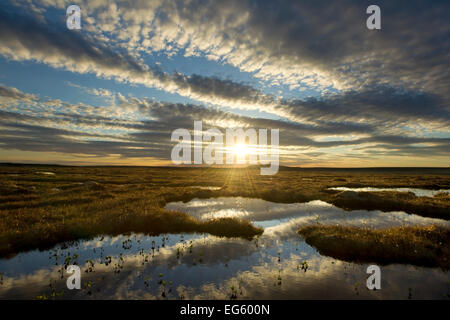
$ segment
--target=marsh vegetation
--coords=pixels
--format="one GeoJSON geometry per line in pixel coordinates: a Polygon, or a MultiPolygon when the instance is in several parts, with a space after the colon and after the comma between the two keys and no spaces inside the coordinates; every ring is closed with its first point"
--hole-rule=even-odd
{"type": "Polygon", "coordinates": [[[280,203],[305,202],[318,199],[348,210],[363,209],[389,211],[398,210],[425,216],[450,220],[450,195],[443,194],[432,197],[417,197],[412,193],[390,192],[357,192],[328,190],[332,187],[410,187],[428,189],[450,189],[450,169],[428,169],[392,170],[370,169],[338,170],[281,168],[277,176],[261,176],[258,168],[157,168],[135,167],[74,167],[54,166],[2,165],[0,169],[0,256],[8,256],[25,250],[49,248],[60,242],[91,238],[97,235],[114,235],[132,232],[139,232],[154,235],[165,233],[188,232],[206,232],[214,235],[250,238],[263,232],[247,221],[233,218],[207,221],[198,221],[185,213],[165,210],[165,205],[172,201],[188,201],[195,198],[226,197],[237,196],[262,199],[280,203]]]}
{"type": "Polygon", "coordinates": [[[316,248],[320,253],[340,260],[353,262],[387,264],[400,263],[431,267],[440,267],[445,270],[450,269],[450,229],[433,226],[413,226],[373,229],[343,226],[318,226],[301,227],[298,231],[308,244],[316,248]]]}

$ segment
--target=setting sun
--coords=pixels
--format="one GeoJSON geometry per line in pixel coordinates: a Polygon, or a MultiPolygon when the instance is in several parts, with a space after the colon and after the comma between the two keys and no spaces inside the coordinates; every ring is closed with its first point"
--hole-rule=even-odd
{"type": "Polygon", "coordinates": [[[236,144],[233,151],[235,155],[239,157],[243,157],[249,154],[249,150],[247,145],[245,144],[236,144]]]}

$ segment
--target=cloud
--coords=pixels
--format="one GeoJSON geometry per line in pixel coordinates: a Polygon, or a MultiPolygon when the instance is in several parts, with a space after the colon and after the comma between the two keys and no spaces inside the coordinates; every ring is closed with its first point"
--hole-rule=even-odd
{"type": "Polygon", "coordinates": [[[0,84],[0,101],[3,105],[11,103],[14,103],[18,101],[21,101],[30,103],[37,100],[37,96],[30,94],[25,94],[23,93],[19,90],[17,88],[4,86],[3,84],[0,84]]]}
{"type": "MultiPolygon", "coordinates": [[[[247,117],[224,111],[219,109],[190,104],[180,104],[157,102],[148,99],[126,98],[120,95],[118,107],[94,108],[88,105],[74,106],[62,101],[65,112],[61,112],[59,106],[46,105],[46,100],[37,100],[27,113],[22,110],[16,110],[12,104],[12,111],[0,110],[0,125],[2,129],[0,136],[0,148],[4,150],[14,150],[44,152],[57,152],[69,154],[81,154],[99,157],[106,157],[113,154],[125,159],[132,158],[151,158],[169,162],[171,150],[174,144],[170,139],[172,131],[178,128],[193,129],[194,120],[203,120],[204,130],[216,126],[223,131],[230,126],[254,128],[280,129],[281,163],[297,164],[304,163],[311,157],[325,160],[330,158],[329,152],[336,148],[351,148],[341,152],[343,158],[372,159],[381,156],[391,155],[434,156],[448,156],[450,148],[450,138],[430,138],[399,135],[382,135],[376,132],[374,127],[365,124],[346,122],[322,122],[320,126],[287,121],[247,117]],[[110,112],[118,108],[127,108],[140,115],[141,120],[131,120],[126,118],[126,114],[110,112]],[[326,137],[331,134],[354,138],[329,140],[317,138],[326,137]],[[45,108],[46,114],[37,111],[45,108]]],[[[0,85],[0,92],[6,92],[10,97],[13,92],[18,104],[28,100],[29,95],[16,89],[0,85]]]]}
{"type": "MultiPolygon", "coordinates": [[[[285,83],[294,88],[305,87],[351,89],[370,84],[385,84],[446,94],[450,78],[448,53],[449,49],[450,24],[448,20],[449,1],[434,1],[432,7],[425,0],[415,0],[405,3],[380,0],[377,4],[382,8],[382,31],[371,31],[366,28],[366,8],[372,3],[368,1],[350,0],[328,3],[306,1],[245,0],[216,1],[212,0],[142,1],[121,0],[114,3],[99,0],[95,2],[83,1],[81,5],[88,15],[86,27],[95,36],[106,36],[119,47],[126,48],[134,54],[160,52],[169,55],[204,56],[211,60],[227,63],[247,72],[253,73],[255,77],[274,83],[285,83]]],[[[42,1],[47,6],[52,2],[42,1]]]]}
{"type": "Polygon", "coordinates": [[[165,73],[156,66],[149,67],[127,53],[116,50],[103,43],[81,33],[68,30],[62,25],[49,22],[45,23],[33,16],[1,9],[0,14],[0,27],[3,31],[0,35],[0,54],[10,59],[21,61],[26,60],[32,60],[45,63],[56,68],[63,68],[73,72],[82,73],[92,73],[99,77],[112,78],[121,81],[134,83],[178,93],[202,101],[220,104],[255,104],[264,96],[256,90],[245,85],[215,78],[207,78],[197,75],[185,76],[178,73],[170,74],[165,73]]]}
{"type": "Polygon", "coordinates": [[[359,121],[364,120],[365,123],[386,124],[413,122],[419,122],[428,123],[432,121],[440,123],[441,127],[444,126],[449,130],[450,110],[444,98],[432,93],[407,90],[384,85],[377,86],[368,86],[358,90],[352,90],[337,94],[332,94],[318,98],[311,98],[304,100],[289,101],[279,107],[294,117],[314,122],[333,119],[335,121],[359,121]]]}
{"type": "Polygon", "coordinates": [[[46,99],[0,84],[0,99],[4,132],[0,136],[3,149],[12,149],[86,153],[94,155],[119,154],[125,157],[149,156],[167,160],[171,148],[170,133],[175,128],[192,128],[194,120],[204,120],[204,128],[236,126],[280,129],[280,141],[286,152],[281,156],[290,161],[309,155],[326,160],[340,157],[374,159],[384,156],[447,156],[449,148],[450,88],[450,24],[447,17],[450,7],[447,1],[435,1],[431,7],[426,1],[411,1],[406,5],[398,2],[382,1],[378,4],[382,9],[382,31],[370,31],[365,26],[367,2],[347,0],[337,3],[302,1],[259,1],[245,0],[215,1],[205,0],[175,1],[93,1],[79,3],[83,11],[83,30],[67,31],[63,18],[66,2],[49,0],[32,2],[18,0],[12,5],[7,4],[0,9],[0,55],[16,61],[33,61],[77,73],[91,73],[98,77],[151,87],[190,98],[192,103],[175,103],[129,97],[100,88],[84,86],[74,82],[68,84],[95,96],[108,97],[111,105],[96,108],[85,104],[71,104],[55,99],[46,99]],[[225,79],[219,75],[185,74],[175,71],[170,73],[160,65],[147,63],[160,55],[198,57],[211,60],[218,64],[230,65],[260,81],[258,88],[247,83],[225,79]],[[227,110],[251,109],[255,117],[243,116],[227,110]],[[54,5],[63,15],[57,19],[48,9],[54,5]],[[276,95],[270,85],[289,87],[276,95]],[[321,94],[306,98],[303,89],[321,94]],[[278,119],[262,118],[263,114],[273,113],[278,119]],[[287,91],[290,99],[282,98],[287,91]]]}
{"type": "Polygon", "coordinates": [[[207,1],[201,4],[195,0],[182,4],[163,2],[138,2],[118,1],[117,5],[102,1],[82,5],[88,15],[86,28],[108,24],[104,29],[98,28],[91,32],[75,32],[67,30],[61,23],[44,23],[39,19],[8,10],[0,12],[2,32],[0,54],[16,60],[34,60],[79,73],[91,72],[98,76],[145,85],[189,97],[198,101],[231,108],[260,110],[296,121],[301,120],[316,121],[325,117],[350,118],[355,121],[379,117],[379,123],[399,116],[403,120],[448,119],[449,105],[450,68],[445,49],[450,30],[445,14],[446,2],[438,2],[433,10],[426,11],[427,19],[422,19],[424,2],[416,1],[406,6],[383,1],[383,31],[378,33],[367,30],[364,22],[366,17],[363,3],[352,1],[336,4],[315,4],[308,1],[285,2],[281,5],[273,1],[245,1],[225,3],[218,1],[207,1]],[[324,93],[322,98],[286,101],[239,82],[195,74],[166,73],[159,66],[146,66],[140,57],[140,50],[154,52],[153,43],[165,43],[161,51],[180,50],[191,52],[201,52],[210,59],[226,62],[270,81],[285,81],[294,86],[315,87],[320,79],[328,81],[330,86],[344,90],[334,94],[324,93]],[[144,41],[151,38],[149,47],[142,48],[143,44],[130,45],[127,41],[144,41]],[[292,77],[293,72],[304,78],[292,77]],[[100,40],[98,30],[103,30],[100,40]],[[154,41],[159,35],[163,40],[154,41]]]}
{"type": "Polygon", "coordinates": [[[68,81],[66,82],[69,86],[77,88],[89,94],[97,96],[106,97],[111,98],[114,94],[114,93],[107,89],[101,88],[90,88],[68,81]]]}

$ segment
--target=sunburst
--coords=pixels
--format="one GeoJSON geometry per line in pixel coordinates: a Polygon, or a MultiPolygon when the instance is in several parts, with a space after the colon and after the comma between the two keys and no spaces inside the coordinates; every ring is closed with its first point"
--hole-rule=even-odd
{"type": "Polygon", "coordinates": [[[249,149],[247,145],[245,144],[235,144],[233,148],[233,152],[236,156],[240,157],[244,157],[249,154],[249,149]]]}

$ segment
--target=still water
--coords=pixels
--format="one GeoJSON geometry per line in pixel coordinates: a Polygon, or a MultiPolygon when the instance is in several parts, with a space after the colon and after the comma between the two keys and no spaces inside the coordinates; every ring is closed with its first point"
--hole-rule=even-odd
{"type": "Polygon", "coordinates": [[[305,243],[295,232],[300,226],[317,223],[362,226],[377,228],[388,226],[437,224],[449,226],[447,221],[422,217],[401,212],[387,212],[358,210],[347,212],[323,201],[313,201],[306,203],[282,204],[256,199],[235,197],[229,198],[194,199],[188,203],[177,202],[169,203],[166,209],[184,211],[199,219],[218,217],[239,217],[247,219],[264,228],[264,234],[251,241],[235,238],[221,238],[205,234],[171,234],[154,237],[137,234],[123,235],[115,237],[98,237],[91,240],[61,245],[46,251],[33,251],[20,254],[10,259],[0,260],[0,299],[18,298],[35,299],[39,297],[62,299],[249,299],[359,299],[363,298],[386,299],[450,299],[450,273],[437,269],[396,264],[381,267],[381,290],[373,291],[366,290],[367,264],[348,263],[320,255],[314,248],[305,243]],[[82,267],[81,290],[67,290],[65,265],[76,263],[82,267]]]}
{"type": "Polygon", "coordinates": [[[366,187],[358,188],[338,187],[333,187],[329,190],[343,191],[366,192],[375,192],[390,191],[405,192],[409,192],[413,193],[416,197],[433,197],[438,194],[442,193],[446,194],[450,193],[450,189],[431,190],[427,189],[413,188],[384,188],[366,187]]]}

